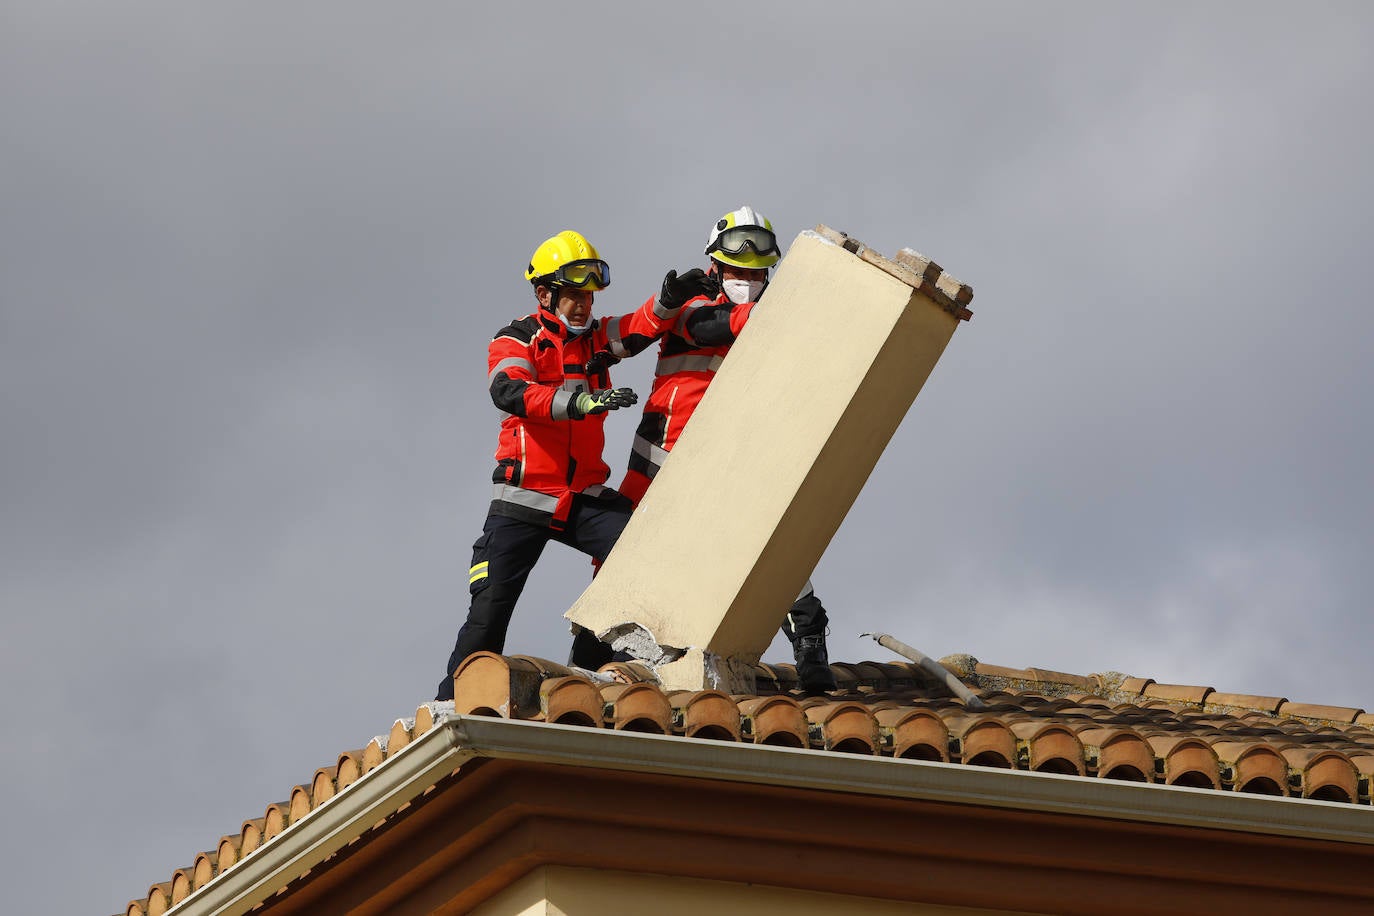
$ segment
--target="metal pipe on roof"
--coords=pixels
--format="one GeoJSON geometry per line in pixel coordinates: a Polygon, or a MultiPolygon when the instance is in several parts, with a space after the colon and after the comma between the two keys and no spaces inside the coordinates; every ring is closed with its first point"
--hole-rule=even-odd
{"type": "Polygon", "coordinates": [[[887,634],[874,633],[860,635],[870,637],[883,646],[915,663],[936,678],[965,703],[966,707],[975,711],[986,710],[986,704],[951,672],[938,662],[930,657],[887,634]]]}

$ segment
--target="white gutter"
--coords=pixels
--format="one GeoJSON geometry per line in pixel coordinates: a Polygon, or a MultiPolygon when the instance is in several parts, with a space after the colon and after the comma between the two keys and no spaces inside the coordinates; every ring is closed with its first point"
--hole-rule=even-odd
{"type": "Polygon", "coordinates": [[[295,878],[328,858],[438,781],[477,757],[882,796],[1370,845],[1374,845],[1374,808],[1349,804],[939,763],[734,743],[451,714],[437,721],[432,729],[168,911],[168,916],[238,916],[251,910],[295,878]]]}

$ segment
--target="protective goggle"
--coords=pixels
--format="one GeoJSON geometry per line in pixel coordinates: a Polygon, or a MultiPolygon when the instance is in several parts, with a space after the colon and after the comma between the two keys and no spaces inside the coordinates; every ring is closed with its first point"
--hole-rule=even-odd
{"type": "Polygon", "coordinates": [[[564,264],[551,273],[535,279],[536,284],[545,284],[597,290],[606,288],[610,282],[610,271],[607,262],[597,259],[583,259],[564,264]]]}
{"type": "Polygon", "coordinates": [[[706,252],[719,251],[731,255],[742,255],[748,248],[752,248],[756,254],[763,255],[780,253],[777,244],[775,234],[770,230],[760,226],[741,226],[727,229],[721,232],[711,244],[706,252]]]}

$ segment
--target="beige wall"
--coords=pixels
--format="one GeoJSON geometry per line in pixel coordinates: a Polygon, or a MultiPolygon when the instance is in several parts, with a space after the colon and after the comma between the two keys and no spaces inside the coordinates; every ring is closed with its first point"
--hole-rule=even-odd
{"type": "MultiPolygon", "coordinates": [[[[754,660],[766,647],[957,327],[958,319],[902,280],[812,233],[804,233],[792,244],[770,287],[601,572],[567,614],[574,621],[602,633],[619,624],[636,622],[651,632],[659,644],[754,660]]],[[[721,686],[688,674],[676,681],[660,669],[666,684],[688,688],[721,686]]]]}
{"type": "Polygon", "coordinates": [[[609,913],[643,913],[658,916],[696,916],[747,913],[751,916],[830,916],[846,914],[945,916],[990,916],[1012,912],[898,902],[846,895],[809,892],[758,885],[555,866],[539,867],[473,911],[474,916],[605,916],[609,913]]]}

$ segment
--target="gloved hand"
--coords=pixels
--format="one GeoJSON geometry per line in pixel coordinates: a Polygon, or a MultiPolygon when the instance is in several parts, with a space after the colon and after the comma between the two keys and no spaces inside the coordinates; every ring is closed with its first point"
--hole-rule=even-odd
{"type": "Polygon", "coordinates": [[[608,350],[600,350],[595,352],[585,364],[584,371],[589,377],[600,373],[619,362],[620,358],[614,355],[608,350]]]}
{"type": "Polygon", "coordinates": [[[687,302],[699,296],[713,297],[718,294],[719,287],[715,278],[699,268],[694,268],[679,276],[675,270],[668,271],[664,279],[659,300],[659,304],[665,309],[671,310],[679,308],[687,302]]]}
{"type": "Polygon", "coordinates": [[[587,415],[599,414],[636,404],[638,397],[631,388],[606,389],[590,392],[580,392],[572,398],[569,404],[569,416],[574,419],[580,419],[587,415]]]}

